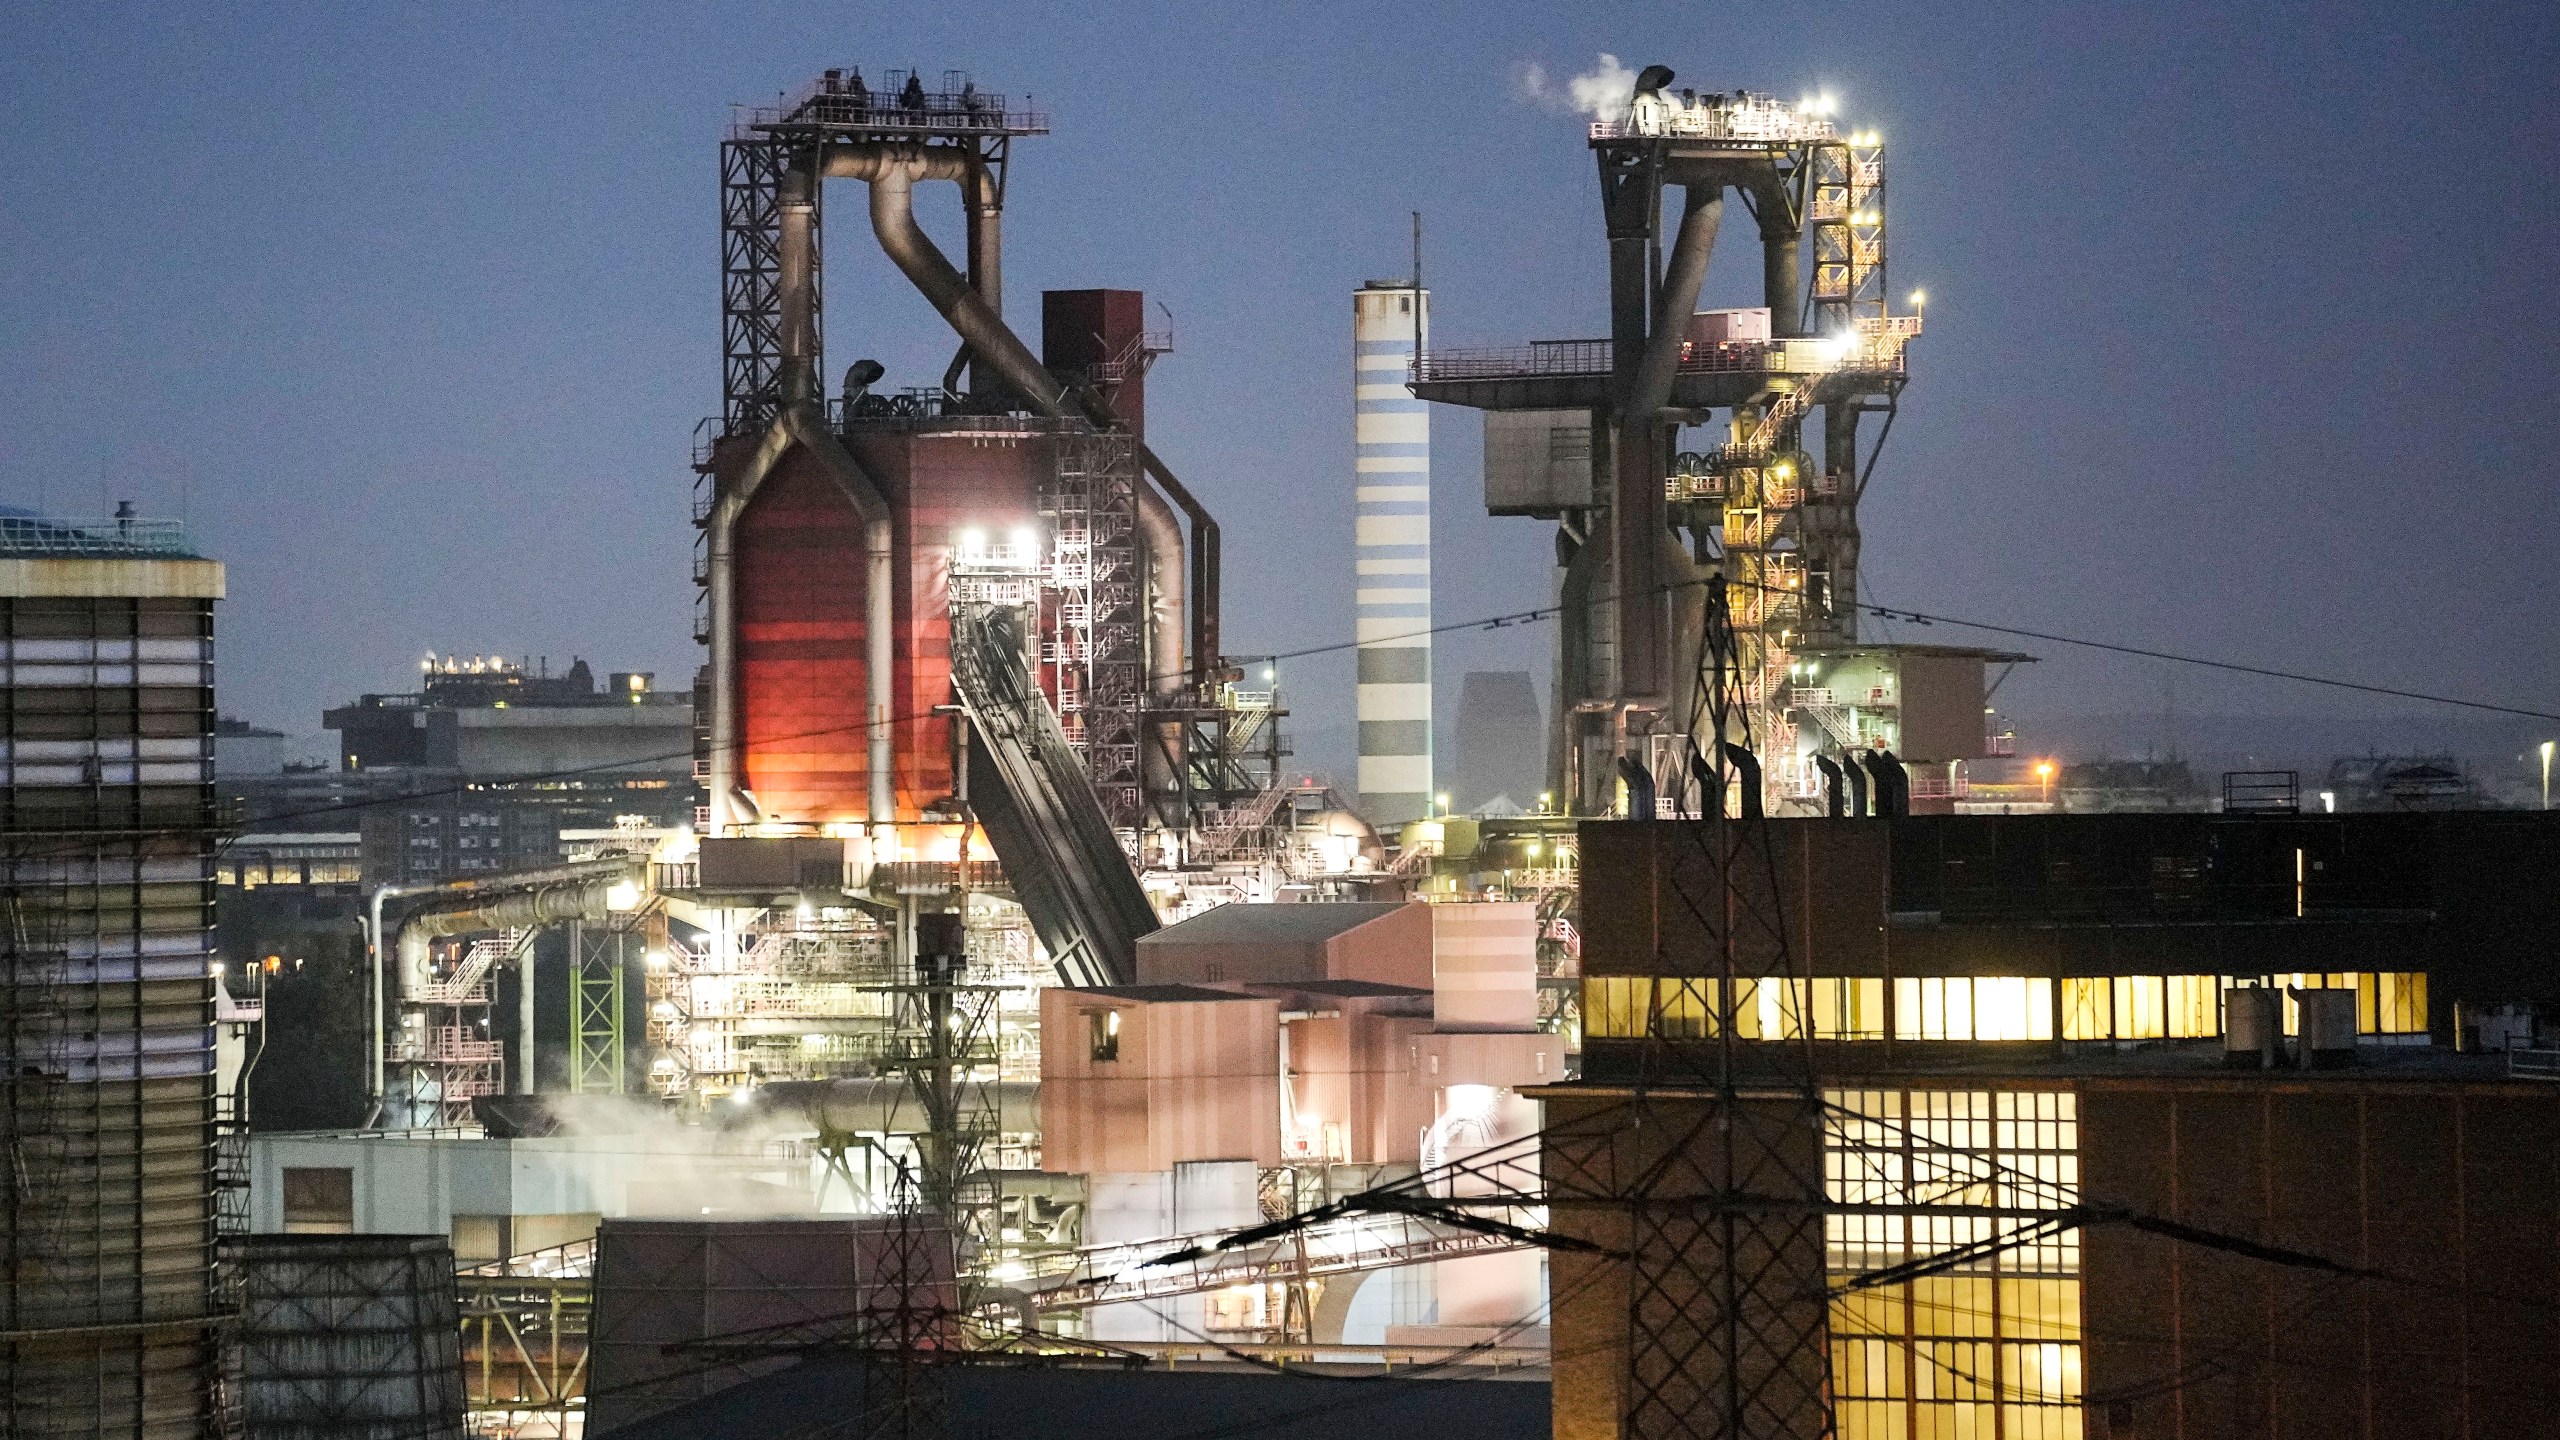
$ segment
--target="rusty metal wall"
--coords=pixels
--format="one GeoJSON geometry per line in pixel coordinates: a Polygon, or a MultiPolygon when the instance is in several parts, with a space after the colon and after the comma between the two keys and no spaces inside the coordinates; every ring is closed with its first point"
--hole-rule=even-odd
{"type": "Polygon", "coordinates": [[[2560,1351],[2560,1207],[2560,1087],[2328,1076],[2291,1081],[2229,1080],[2082,1082],[2084,1197],[2391,1275],[2393,1280],[2347,1278],[2101,1225],[2084,1240],[2089,1434],[2211,1440],[2322,1436],[2410,1439],[2551,1435],[2560,1428],[2550,1358],[2560,1351]]]}

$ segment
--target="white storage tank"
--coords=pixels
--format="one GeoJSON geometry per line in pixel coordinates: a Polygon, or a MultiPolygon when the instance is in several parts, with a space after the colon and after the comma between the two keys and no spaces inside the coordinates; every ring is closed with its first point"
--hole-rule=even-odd
{"type": "Polygon", "coordinates": [[[2225,1064],[2232,1068],[2273,1068],[2281,1059],[2282,1041],[2281,991],[2265,987],[2232,988],[2224,992],[2224,1022],[2223,1031],[2225,1064]]]}
{"type": "Polygon", "coordinates": [[[2291,992],[2297,1008],[2297,1032],[2301,1064],[2306,1068],[2336,1068],[2354,1063],[2358,1034],[2358,1008],[2356,991],[2348,989],[2296,989],[2291,992]]]}

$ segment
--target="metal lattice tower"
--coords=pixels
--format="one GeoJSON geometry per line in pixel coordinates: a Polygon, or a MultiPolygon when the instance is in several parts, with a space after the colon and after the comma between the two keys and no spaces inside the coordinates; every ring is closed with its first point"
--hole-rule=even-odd
{"type": "MultiPolygon", "coordinates": [[[[750,433],[770,424],[778,405],[780,352],[780,183],[791,157],[791,146],[767,134],[746,133],[722,142],[722,285],[724,361],[724,423],[728,434],[750,433]]],[[[823,285],[812,285],[813,318],[822,320],[823,285]]],[[[812,270],[823,265],[823,244],[813,241],[812,270]]],[[[823,336],[823,323],[812,326],[823,336]]]]}
{"type": "Polygon", "coordinates": [[[1797,964],[1778,900],[1777,871],[1759,804],[1735,626],[1720,576],[1707,581],[1707,626],[1686,777],[1698,818],[1672,823],[1670,884],[1692,924],[1676,952],[1655,955],[1644,1043],[1630,1097],[1623,1104],[1551,1102],[1545,1136],[1543,1198],[1561,1217],[1578,1215],[1581,1279],[1559,1268],[1558,1294],[1596,1281],[1620,1300],[1616,1432],[1629,1440],[1831,1440],[1832,1423],[1825,1235],[1824,1111],[1813,1058],[1809,973],[1797,964]],[[1740,1018],[1750,1009],[1779,1011],[1797,1045],[1746,1043],[1740,1018]]]}
{"type": "Polygon", "coordinates": [[[1062,728],[1079,752],[1115,830],[1135,831],[1143,821],[1144,791],[1140,763],[1139,712],[1146,693],[1140,560],[1135,525],[1138,466],[1133,437],[1119,432],[1070,431],[1058,435],[1056,472],[1040,496],[1041,511],[1052,526],[1054,563],[1039,655],[1043,687],[1056,696],[1062,728]]]}
{"type": "Polygon", "coordinates": [[[628,1088],[625,1016],[625,979],[646,938],[633,923],[616,923],[594,928],[574,920],[567,931],[570,949],[569,981],[572,1040],[568,1086],[573,1093],[625,1093],[628,1088]]]}

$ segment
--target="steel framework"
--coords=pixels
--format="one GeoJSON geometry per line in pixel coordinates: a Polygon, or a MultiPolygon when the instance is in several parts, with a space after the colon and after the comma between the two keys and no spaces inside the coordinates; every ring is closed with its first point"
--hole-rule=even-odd
{"type": "MultiPolygon", "coordinates": [[[[1832,1434],[1824,1219],[1824,1113],[1809,1023],[1800,1025],[1798,1044],[1744,1048],[1737,1012],[1749,980],[1811,981],[1789,942],[1758,786],[1744,657],[1723,577],[1710,577],[1689,759],[1698,819],[1681,824],[1692,852],[1671,877],[1679,902],[1698,923],[1703,943],[1686,955],[1658,957],[1669,983],[1654,987],[1635,1089],[1636,1124],[1663,1137],[1622,1186],[1630,1228],[1624,1432],[1628,1436],[1826,1440],[1832,1434]],[[1713,1042],[1702,1056],[1667,1007],[1712,1015],[1713,1042]]],[[[1613,1136],[1606,1156],[1613,1169],[1627,1142],[1613,1136]]],[[[1591,1152],[1568,1137],[1550,1155],[1591,1152]]]]}
{"type": "MultiPolygon", "coordinates": [[[[1000,209],[1013,137],[1048,133],[1045,115],[1009,105],[1005,96],[980,91],[955,71],[929,90],[920,76],[899,69],[883,72],[880,91],[866,85],[858,72],[833,71],[773,107],[747,112],[722,144],[722,212],[724,430],[730,436],[757,434],[770,425],[780,404],[781,326],[781,188],[792,161],[833,140],[927,141],[964,150],[1000,209]]],[[[822,336],[822,218],[813,212],[810,298],[813,344],[822,336]]],[[[973,232],[972,280],[986,258],[976,254],[973,232]]],[[[823,372],[822,352],[812,351],[812,369],[823,372]]]]}
{"type": "Polygon", "coordinates": [[[625,1093],[629,1089],[625,989],[635,961],[655,944],[663,954],[664,922],[660,909],[632,912],[600,927],[574,920],[568,925],[570,1012],[572,1019],[569,1088],[573,1093],[625,1093]]]}
{"type": "MultiPolygon", "coordinates": [[[[780,330],[780,185],[791,156],[790,147],[763,133],[734,135],[721,144],[722,289],[724,357],[724,423],[728,434],[750,434],[771,424],[779,400],[780,330]]],[[[812,267],[814,280],[824,254],[813,217],[812,267]]],[[[812,321],[821,319],[822,287],[812,285],[812,321]]]]}
{"type": "Polygon", "coordinates": [[[1139,468],[1133,436],[1087,431],[1059,435],[1055,473],[1042,488],[1041,511],[1052,527],[1052,562],[1043,589],[1038,664],[1042,687],[1052,698],[1068,741],[1079,751],[1114,829],[1135,832],[1144,821],[1145,786],[1140,766],[1139,712],[1147,692],[1143,644],[1142,583],[1135,525],[1139,468]]]}

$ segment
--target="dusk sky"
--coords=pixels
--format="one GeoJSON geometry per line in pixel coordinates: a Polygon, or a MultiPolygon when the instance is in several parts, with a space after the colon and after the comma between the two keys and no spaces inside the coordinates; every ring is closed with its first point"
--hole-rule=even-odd
{"type": "MultiPolygon", "coordinates": [[[[1229,648],[1248,653],[1347,641],[1351,623],[1350,289],[1406,270],[1410,210],[1422,210],[1440,343],[1605,334],[1605,246],[1579,120],[1533,100],[1522,77],[1662,61],[1699,88],[1833,93],[1847,122],[1888,137],[1893,290],[1931,296],[1904,406],[1863,511],[1869,601],[2547,709],[2560,708],[2557,445],[2560,7],[2541,5],[1045,5],[37,5],[21,0],[0,53],[0,504],[97,515],[121,498],[189,522],[232,579],[220,622],[224,708],[308,736],[323,704],[411,684],[426,649],[550,656],[690,681],[689,439],[719,398],[716,147],[735,102],[763,103],[830,66],[955,68],[1050,111],[1056,133],[1019,144],[1006,222],[1009,309],[1033,316],[1043,287],[1141,287],[1170,311],[1178,345],[1150,381],[1151,439],[1225,525],[1229,648]]],[[[1549,528],[1481,514],[1475,414],[1443,410],[1436,423],[1437,616],[1450,621],[1548,603],[1549,528]]],[[[829,227],[827,359],[882,358],[892,387],[930,383],[953,342],[852,222],[829,227]]],[[[2027,644],[2047,659],[1999,695],[2030,737],[2041,717],[2159,710],[2165,667],[2027,644]]],[[[2174,682],[2182,710],[2265,716],[2362,714],[2367,700],[2192,671],[2174,682]]],[[[1444,640],[1443,714],[1466,668],[1544,668],[1549,629],[1444,640]]],[[[1348,722],[1347,657],[1284,674],[1308,726],[1348,722]]],[[[1758,272],[1745,228],[1728,222],[1707,303],[1749,303],[1758,272]]],[[[957,250],[953,189],[935,186],[926,220],[957,250]]],[[[2006,644],[1941,626],[1901,637],[2006,644]]]]}

